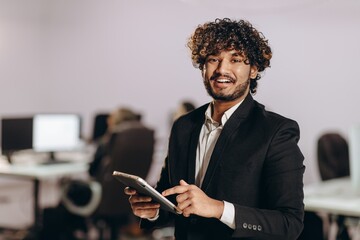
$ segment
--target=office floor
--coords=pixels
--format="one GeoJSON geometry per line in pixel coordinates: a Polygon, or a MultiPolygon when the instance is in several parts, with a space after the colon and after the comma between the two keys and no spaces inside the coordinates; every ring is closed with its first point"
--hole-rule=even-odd
{"type": "MultiPolygon", "coordinates": [[[[27,231],[15,230],[2,230],[0,233],[0,240],[26,240],[27,238],[27,231]]],[[[154,239],[151,234],[144,235],[140,236],[134,236],[123,234],[121,234],[118,239],[121,240],[154,240],[154,239]]],[[[79,236],[78,240],[95,240],[99,239],[95,234],[94,236],[84,237],[79,236]]]]}
{"type": "MultiPolygon", "coordinates": [[[[173,227],[167,227],[169,228],[158,229],[151,232],[141,232],[136,229],[130,230],[133,232],[128,232],[130,231],[120,233],[118,240],[174,240],[173,233],[173,227]]],[[[29,239],[28,236],[28,231],[26,230],[4,229],[0,229],[0,240],[25,240],[29,239]]],[[[96,229],[90,229],[90,230],[87,236],[81,234],[77,234],[77,240],[98,240],[99,236],[96,229]]],[[[108,240],[110,238],[106,236],[104,240],[108,240]]]]}

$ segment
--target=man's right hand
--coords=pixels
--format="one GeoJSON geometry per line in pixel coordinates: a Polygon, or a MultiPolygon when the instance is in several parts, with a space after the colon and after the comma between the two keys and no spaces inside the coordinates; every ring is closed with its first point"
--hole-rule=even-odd
{"type": "Polygon", "coordinates": [[[145,218],[150,219],[156,217],[158,213],[160,206],[160,204],[152,202],[152,198],[151,197],[138,194],[136,190],[128,187],[127,186],[124,190],[125,194],[130,195],[129,200],[132,210],[134,214],[135,215],[141,218],[145,218]]]}

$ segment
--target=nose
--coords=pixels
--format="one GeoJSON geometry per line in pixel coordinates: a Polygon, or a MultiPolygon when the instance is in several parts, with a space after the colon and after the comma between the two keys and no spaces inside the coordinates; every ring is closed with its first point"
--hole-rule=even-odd
{"type": "Polygon", "coordinates": [[[224,60],[220,61],[218,65],[216,70],[218,74],[219,73],[221,75],[227,75],[229,72],[230,63],[228,61],[224,60]]]}

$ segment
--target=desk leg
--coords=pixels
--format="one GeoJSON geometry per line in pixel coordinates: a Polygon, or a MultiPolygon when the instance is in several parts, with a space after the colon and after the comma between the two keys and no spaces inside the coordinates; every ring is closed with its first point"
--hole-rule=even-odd
{"type": "Polygon", "coordinates": [[[28,234],[25,239],[30,240],[35,240],[39,238],[39,235],[41,230],[41,226],[40,219],[41,221],[40,215],[39,196],[39,188],[40,182],[37,178],[33,179],[33,211],[34,221],[33,225],[29,230],[28,234]]]}
{"type": "Polygon", "coordinates": [[[26,237],[24,238],[27,240],[35,240],[39,239],[41,228],[41,222],[39,200],[39,188],[40,182],[37,178],[33,179],[33,210],[34,222],[32,227],[30,228],[28,233],[26,237]]]}
{"type": "Polygon", "coordinates": [[[40,214],[39,197],[39,187],[40,183],[38,179],[34,179],[34,187],[33,191],[34,197],[34,217],[34,227],[36,232],[40,231],[40,214]]]}

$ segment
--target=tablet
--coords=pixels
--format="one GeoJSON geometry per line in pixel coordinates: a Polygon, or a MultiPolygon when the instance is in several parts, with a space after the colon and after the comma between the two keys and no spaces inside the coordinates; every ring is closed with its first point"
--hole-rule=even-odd
{"type": "Polygon", "coordinates": [[[138,176],[125,173],[117,171],[114,171],[113,174],[114,177],[121,182],[126,186],[127,186],[137,190],[136,191],[142,194],[152,197],[152,199],[156,202],[160,204],[160,208],[167,211],[177,214],[181,214],[181,210],[179,209],[171,202],[168,199],[162,195],[145,181],[145,180],[138,176]]]}

